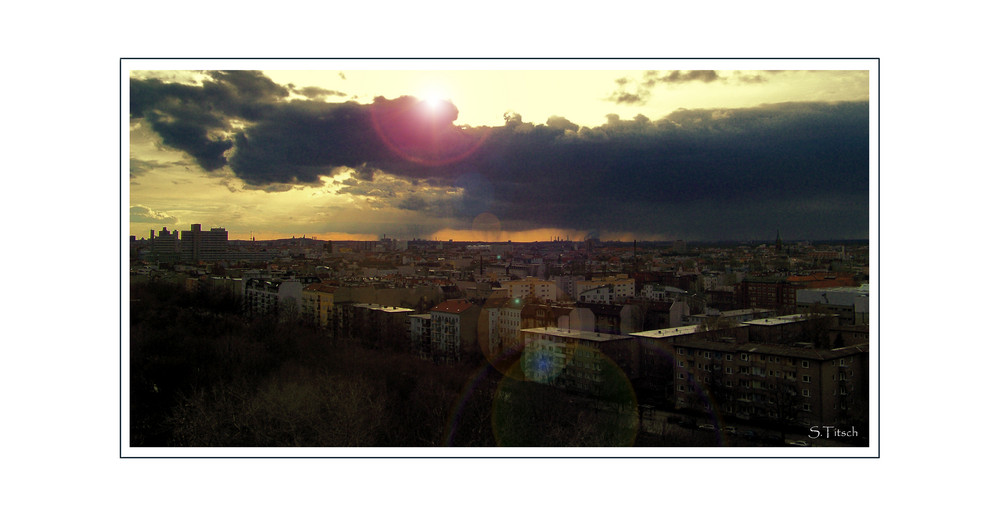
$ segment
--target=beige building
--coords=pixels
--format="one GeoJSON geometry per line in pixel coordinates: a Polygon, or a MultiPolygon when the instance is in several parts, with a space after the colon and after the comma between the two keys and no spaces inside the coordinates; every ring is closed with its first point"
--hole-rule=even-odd
{"type": "Polygon", "coordinates": [[[532,298],[544,302],[554,301],[558,298],[559,289],[555,282],[551,281],[543,280],[533,277],[528,277],[521,280],[515,280],[505,281],[500,283],[502,289],[507,292],[507,296],[511,298],[528,299],[532,298]]]}
{"type": "Polygon", "coordinates": [[[603,278],[597,278],[587,281],[576,281],[574,287],[574,299],[580,302],[582,294],[587,293],[591,302],[602,302],[606,299],[608,304],[623,302],[628,298],[635,296],[635,280],[624,275],[616,275],[603,278]],[[595,293],[588,293],[592,289],[596,289],[605,286],[610,286],[606,291],[595,293]]]}
{"type": "Polygon", "coordinates": [[[348,289],[321,283],[315,283],[306,286],[302,292],[302,301],[301,314],[304,319],[320,327],[337,331],[343,330],[346,322],[343,305],[349,302],[350,298],[348,289]]]}

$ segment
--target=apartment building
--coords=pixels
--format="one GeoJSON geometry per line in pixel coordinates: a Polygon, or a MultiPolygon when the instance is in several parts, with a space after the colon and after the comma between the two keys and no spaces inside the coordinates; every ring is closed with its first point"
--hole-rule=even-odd
{"type": "Polygon", "coordinates": [[[711,310],[702,314],[688,315],[684,317],[683,321],[685,325],[693,325],[716,322],[732,323],[734,325],[747,321],[756,319],[773,317],[776,314],[774,310],[755,308],[741,309],[721,311],[717,310],[711,310]]]}
{"type": "Polygon", "coordinates": [[[685,290],[670,286],[660,284],[651,283],[643,285],[640,296],[653,301],[672,301],[682,299],[688,294],[685,290]]]}
{"type": "Polygon", "coordinates": [[[813,289],[801,289],[797,291],[797,313],[816,312],[834,314],[838,316],[840,325],[849,325],[868,324],[868,314],[869,292],[868,285],[857,287],[837,287],[813,289]]]}
{"type": "Polygon", "coordinates": [[[549,302],[557,299],[559,289],[555,282],[551,281],[543,280],[533,277],[528,277],[522,280],[515,280],[505,281],[500,283],[502,289],[507,292],[509,298],[532,299],[544,302],[549,302]]]}
{"type": "Polygon", "coordinates": [[[388,347],[399,350],[409,350],[411,342],[411,325],[410,316],[415,310],[407,308],[367,303],[355,303],[350,306],[351,313],[349,321],[350,335],[363,343],[377,347],[388,347]]]}
{"type": "Polygon", "coordinates": [[[535,382],[552,385],[566,390],[595,394],[629,383],[636,373],[638,362],[635,339],[627,335],[613,335],[588,331],[550,327],[523,329],[525,341],[524,354],[521,359],[521,367],[527,379],[535,382]]]}
{"type": "Polygon", "coordinates": [[[208,231],[203,231],[200,224],[192,224],[190,230],[181,232],[180,241],[181,256],[183,260],[197,262],[212,262],[226,259],[228,254],[228,233],[225,228],[213,228],[208,231]]]}
{"type": "Polygon", "coordinates": [[[595,301],[595,299],[606,299],[608,303],[618,303],[623,302],[627,299],[635,296],[635,280],[624,275],[616,275],[603,278],[597,278],[587,281],[578,281],[574,282],[574,299],[581,302],[581,295],[592,289],[609,286],[607,289],[597,294],[592,293],[588,294],[589,302],[605,302],[603,301],[595,301]]]}
{"type": "Polygon", "coordinates": [[[476,353],[479,348],[477,340],[477,327],[480,308],[469,301],[461,300],[449,300],[441,303],[430,310],[431,321],[430,326],[431,343],[433,347],[435,359],[440,359],[450,364],[468,359],[476,353]]]}
{"type": "Polygon", "coordinates": [[[798,288],[783,277],[749,277],[743,281],[736,284],[735,289],[736,306],[743,308],[759,308],[774,309],[782,313],[791,313],[795,311],[796,305],[796,292],[798,288]]]}
{"type": "Polygon", "coordinates": [[[271,314],[284,313],[298,315],[301,309],[303,285],[301,281],[295,280],[287,280],[252,278],[247,280],[244,289],[244,310],[251,316],[263,316],[271,314]]]}
{"type": "Polygon", "coordinates": [[[409,315],[410,325],[411,352],[417,354],[421,359],[428,360],[434,359],[435,348],[432,342],[431,331],[431,320],[432,316],[429,314],[417,314],[409,315]]]}
{"type": "Polygon", "coordinates": [[[643,330],[644,318],[638,306],[630,304],[612,304],[578,303],[578,308],[591,310],[593,317],[593,328],[580,328],[610,334],[625,334],[643,330]]]}
{"type": "Polygon", "coordinates": [[[701,338],[677,338],[673,343],[675,366],[673,401],[678,409],[691,409],[703,412],[717,412],[742,419],[753,419],[785,424],[823,425],[844,422],[860,404],[867,402],[867,344],[835,349],[821,349],[784,345],[711,341],[701,338]]]}
{"type": "Polygon", "coordinates": [[[501,355],[503,351],[503,347],[500,335],[500,310],[506,302],[508,298],[502,296],[499,290],[485,300],[477,327],[477,334],[478,340],[481,346],[485,346],[486,351],[492,359],[501,355]]]}
{"type": "Polygon", "coordinates": [[[175,262],[181,260],[181,255],[180,240],[178,231],[174,230],[173,232],[168,231],[164,226],[158,235],[154,235],[154,231],[150,230],[150,236],[151,250],[150,257],[156,261],[165,262],[175,262]]]}
{"type": "Polygon", "coordinates": [[[657,329],[630,333],[632,337],[636,338],[639,358],[639,364],[635,382],[637,391],[650,396],[657,401],[674,401],[674,372],[676,365],[674,343],[680,340],[695,338],[700,339],[706,336],[704,329],[696,325],[683,326],[657,329]]]}
{"type": "Polygon", "coordinates": [[[323,283],[314,283],[306,286],[302,292],[302,299],[301,316],[306,320],[322,328],[342,332],[347,321],[343,305],[349,301],[346,289],[323,283]]]}
{"type": "Polygon", "coordinates": [[[506,300],[502,306],[498,309],[498,324],[497,328],[498,332],[501,351],[507,353],[519,352],[523,346],[523,339],[521,321],[521,311],[525,304],[523,300],[512,298],[506,300]]]}
{"type": "Polygon", "coordinates": [[[839,273],[816,273],[807,275],[749,277],[735,285],[735,295],[737,307],[746,308],[764,308],[775,309],[782,313],[794,313],[797,308],[797,292],[803,289],[817,289],[849,286],[853,285],[854,281],[852,276],[839,273]]]}

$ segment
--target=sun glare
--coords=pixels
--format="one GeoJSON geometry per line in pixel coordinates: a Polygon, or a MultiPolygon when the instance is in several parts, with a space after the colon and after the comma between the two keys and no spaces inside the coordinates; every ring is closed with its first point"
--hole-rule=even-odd
{"type": "Polygon", "coordinates": [[[423,98],[423,103],[427,109],[433,112],[438,112],[442,110],[444,105],[447,100],[441,98],[433,97],[429,97],[424,99],[423,98]]]}
{"type": "Polygon", "coordinates": [[[446,103],[451,101],[451,95],[445,87],[439,84],[430,84],[423,87],[419,95],[419,99],[423,101],[429,109],[438,110],[446,103]]]}
{"type": "Polygon", "coordinates": [[[439,85],[425,86],[420,95],[421,99],[429,101],[436,101],[440,102],[450,100],[449,95],[445,88],[439,85]]]}

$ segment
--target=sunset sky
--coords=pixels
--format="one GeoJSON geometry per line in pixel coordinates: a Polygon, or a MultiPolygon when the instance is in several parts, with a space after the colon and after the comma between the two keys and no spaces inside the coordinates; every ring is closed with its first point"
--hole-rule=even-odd
{"type": "Polygon", "coordinates": [[[726,240],[771,239],[779,228],[783,239],[867,238],[869,234],[871,161],[873,61],[510,61],[167,61],[124,61],[123,99],[128,175],[123,176],[131,235],[147,238],[150,230],[226,227],[232,239],[306,237],[325,239],[375,239],[379,237],[499,241],[525,241],[594,236],[609,240],[726,240]],[[240,70],[175,71],[181,69],[244,69],[240,70]]]}

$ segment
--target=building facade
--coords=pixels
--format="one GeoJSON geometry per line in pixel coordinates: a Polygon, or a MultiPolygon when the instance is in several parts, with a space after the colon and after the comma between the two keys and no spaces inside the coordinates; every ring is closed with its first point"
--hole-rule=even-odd
{"type": "Polygon", "coordinates": [[[430,326],[431,341],[434,359],[451,364],[470,359],[478,350],[477,327],[480,308],[469,301],[461,300],[448,300],[436,306],[430,310],[431,321],[430,326]]]}
{"type": "Polygon", "coordinates": [[[637,341],[628,335],[612,335],[587,331],[549,327],[524,329],[525,347],[521,362],[521,368],[527,380],[559,387],[565,390],[599,395],[606,390],[630,383],[636,372],[638,363],[637,341]]]}
{"type": "Polygon", "coordinates": [[[277,314],[286,314],[297,317],[301,310],[303,283],[297,280],[277,280],[252,278],[247,280],[244,289],[244,309],[250,316],[263,316],[277,314]]]}
{"type": "Polygon", "coordinates": [[[228,255],[228,233],[225,228],[213,228],[208,231],[203,231],[200,224],[192,224],[190,230],[181,232],[180,247],[182,260],[196,262],[213,262],[226,259],[228,255]]]}
{"type": "Polygon", "coordinates": [[[533,277],[528,277],[522,280],[512,280],[501,282],[501,288],[505,290],[509,298],[532,299],[544,302],[552,301],[557,299],[557,295],[559,290],[555,282],[543,280],[533,277]]]}

